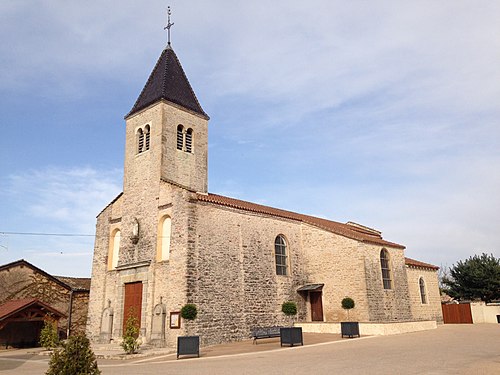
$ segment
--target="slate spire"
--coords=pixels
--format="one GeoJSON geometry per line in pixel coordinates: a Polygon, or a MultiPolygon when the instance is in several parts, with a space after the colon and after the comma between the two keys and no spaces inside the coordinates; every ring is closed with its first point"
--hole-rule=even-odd
{"type": "Polygon", "coordinates": [[[161,100],[165,100],[178,105],[188,110],[200,115],[208,120],[209,116],[204,112],[199,102],[175,53],[169,44],[163,51],[138,98],[130,112],[124,117],[126,118],[154,103],[161,100]]]}

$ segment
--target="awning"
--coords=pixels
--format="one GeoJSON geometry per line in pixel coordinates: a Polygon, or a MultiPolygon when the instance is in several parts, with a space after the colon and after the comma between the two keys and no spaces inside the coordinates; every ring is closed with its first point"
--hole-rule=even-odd
{"type": "Polygon", "coordinates": [[[321,291],[324,285],[325,284],[307,284],[297,289],[297,292],[316,291],[321,291]]]}
{"type": "Polygon", "coordinates": [[[25,298],[27,299],[11,300],[6,302],[0,306],[0,329],[2,329],[8,322],[43,321],[47,314],[51,314],[54,319],[58,320],[66,315],[47,304],[35,298],[25,298]]]}

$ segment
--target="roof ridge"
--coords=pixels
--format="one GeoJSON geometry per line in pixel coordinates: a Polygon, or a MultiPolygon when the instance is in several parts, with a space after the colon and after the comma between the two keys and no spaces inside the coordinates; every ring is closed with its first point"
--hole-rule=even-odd
{"type": "Polygon", "coordinates": [[[172,51],[173,55],[177,62],[188,84],[188,87],[196,103],[201,110],[203,115],[207,117],[207,120],[209,117],[204,111],[201,106],[197,97],[192,87],[181,63],[178,57],[172,47],[170,45],[165,49],[169,49],[172,51]]]}
{"type": "MultiPolygon", "coordinates": [[[[138,108],[135,112],[134,110],[139,104],[139,102],[149,84],[152,80],[153,79],[153,75],[151,72],[145,84],[142,89],[133,106],[129,113],[125,115],[125,118],[129,117],[132,114],[138,111],[139,110],[138,108]]],[[[154,66],[152,72],[154,72],[157,68],[163,55],[163,53],[162,53],[157,60],[157,61],[154,66]]]]}
{"type": "Polygon", "coordinates": [[[361,242],[382,245],[404,249],[406,246],[384,240],[381,236],[377,237],[372,234],[369,234],[352,229],[346,224],[326,219],[298,213],[263,205],[215,194],[203,194],[197,193],[197,200],[217,204],[238,209],[259,213],[300,221],[343,236],[349,238],[361,241],[361,242]]]}
{"type": "Polygon", "coordinates": [[[411,266],[416,267],[427,268],[437,270],[441,267],[439,267],[434,265],[420,261],[407,257],[405,257],[405,264],[411,266]]]}
{"type": "Polygon", "coordinates": [[[75,287],[60,279],[56,276],[52,275],[40,268],[27,261],[24,259],[20,259],[16,261],[15,261],[2,265],[0,265],[0,270],[6,269],[12,267],[18,266],[22,264],[28,267],[37,272],[38,272],[64,287],[65,288],[70,290],[79,289],[83,289],[81,288],[75,288],[75,287]]]}

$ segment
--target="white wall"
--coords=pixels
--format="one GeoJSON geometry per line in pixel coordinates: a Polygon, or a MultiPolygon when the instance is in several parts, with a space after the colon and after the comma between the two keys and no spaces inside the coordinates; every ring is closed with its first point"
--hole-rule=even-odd
{"type": "Polygon", "coordinates": [[[471,310],[473,321],[473,323],[493,323],[498,324],[497,319],[497,315],[500,315],[500,303],[486,305],[484,302],[475,302],[471,304],[471,310]]]}

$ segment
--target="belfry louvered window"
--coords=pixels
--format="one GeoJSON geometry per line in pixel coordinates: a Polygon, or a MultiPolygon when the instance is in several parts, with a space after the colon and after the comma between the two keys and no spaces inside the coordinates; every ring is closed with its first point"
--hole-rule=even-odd
{"type": "Polygon", "coordinates": [[[384,289],[392,289],[392,283],[391,276],[390,263],[389,254],[387,250],[386,249],[382,249],[380,253],[380,260],[382,276],[383,284],[384,289]]]}
{"type": "Polygon", "coordinates": [[[184,129],[182,125],[178,125],[177,130],[177,148],[178,150],[182,150],[184,145],[184,129]]]}
{"type": "Polygon", "coordinates": [[[147,125],[145,127],[145,145],[145,150],[149,150],[150,146],[150,127],[151,126],[147,125]]]}
{"type": "Polygon", "coordinates": [[[287,275],[287,256],[286,241],[282,235],[278,235],[275,240],[275,251],[276,273],[278,275],[287,275]]]}
{"type": "Polygon", "coordinates": [[[137,153],[140,153],[144,151],[143,149],[144,147],[144,133],[142,129],[139,129],[137,133],[137,153]]]}
{"type": "Polygon", "coordinates": [[[189,128],[186,133],[186,142],[185,147],[186,145],[186,152],[191,153],[192,151],[192,140],[193,130],[190,128],[189,128]]]}

